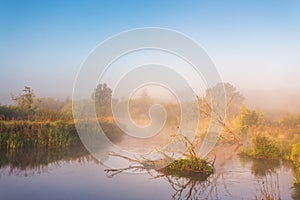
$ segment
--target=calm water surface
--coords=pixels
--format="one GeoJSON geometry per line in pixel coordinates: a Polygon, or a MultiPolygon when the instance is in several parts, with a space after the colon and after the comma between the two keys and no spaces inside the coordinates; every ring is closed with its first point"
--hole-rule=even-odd
{"type": "Polygon", "coordinates": [[[152,176],[146,173],[142,174],[135,174],[121,173],[110,178],[104,170],[106,168],[93,159],[84,149],[72,149],[66,152],[64,151],[44,151],[29,150],[24,152],[6,153],[2,152],[0,156],[1,161],[0,170],[0,200],[19,199],[73,199],[71,200],[83,199],[184,199],[188,198],[193,199],[255,199],[256,196],[260,198],[260,187],[265,186],[270,191],[275,189],[276,193],[280,195],[282,199],[300,199],[300,192],[292,187],[293,176],[290,164],[277,161],[270,161],[242,159],[235,155],[222,160],[217,155],[216,168],[216,173],[205,181],[200,181],[195,178],[164,176],[157,177],[159,174],[153,172],[152,176]]]}

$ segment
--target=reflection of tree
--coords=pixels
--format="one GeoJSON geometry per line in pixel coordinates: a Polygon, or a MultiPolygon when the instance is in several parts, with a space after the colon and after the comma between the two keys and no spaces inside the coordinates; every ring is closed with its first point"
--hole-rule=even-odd
{"type": "Polygon", "coordinates": [[[256,159],[244,157],[240,157],[241,162],[244,163],[251,163],[251,173],[256,177],[257,183],[257,193],[256,191],[255,199],[260,200],[260,199],[265,200],[281,200],[280,193],[279,180],[278,176],[277,171],[282,165],[283,164],[280,160],[274,159],[275,160],[265,159],[256,159]]]}
{"type": "Polygon", "coordinates": [[[159,179],[161,178],[168,182],[174,191],[174,194],[172,195],[172,199],[220,199],[218,192],[218,186],[223,186],[224,190],[230,195],[227,189],[224,179],[223,174],[215,174],[208,176],[204,175],[200,173],[179,171],[161,170],[148,169],[142,166],[138,165],[134,165],[126,168],[120,169],[110,169],[104,170],[108,173],[108,177],[112,178],[113,177],[121,173],[126,171],[137,172],[145,172],[149,174],[153,179],[159,179]]]}
{"type": "Polygon", "coordinates": [[[258,185],[257,193],[255,197],[256,199],[257,200],[281,200],[281,196],[280,191],[278,174],[276,173],[271,173],[273,174],[266,175],[263,177],[257,179],[258,185]]]}
{"type": "MultiPolygon", "coordinates": [[[[155,151],[162,156],[159,158],[155,158],[154,160],[146,155],[142,155],[133,157],[129,157],[114,152],[110,152],[110,156],[117,157],[128,161],[130,165],[123,168],[107,169],[103,170],[107,173],[108,177],[113,177],[123,172],[146,172],[155,179],[160,178],[165,178],[175,191],[173,199],[181,198],[184,196],[185,199],[197,199],[203,195],[207,198],[213,195],[217,195],[216,182],[214,178],[210,178],[214,172],[214,167],[213,167],[215,160],[209,161],[198,157],[195,151],[195,145],[186,137],[182,134],[178,134],[176,140],[185,147],[185,151],[176,150],[176,153],[181,155],[182,159],[176,159],[170,156],[170,154],[174,154],[167,149],[155,151]]],[[[212,177],[218,177],[217,175],[212,177]]]]}
{"type": "Polygon", "coordinates": [[[100,124],[103,131],[106,136],[111,142],[116,143],[117,143],[123,140],[124,133],[123,132],[118,126],[117,124],[108,122],[103,122],[99,121],[99,125],[100,124]]]}
{"type": "MultiPolygon", "coordinates": [[[[83,162],[86,160],[91,160],[93,159],[82,145],[78,145],[76,146],[72,146],[68,148],[33,148],[20,150],[8,151],[0,151],[0,168],[4,170],[9,169],[9,175],[22,175],[26,176],[30,174],[32,175],[37,173],[38,174],[47,170],[47,166],[51,163],[59,166],[59,162],[63,161],[68,162],[72,161],[83,162]]],[[[1,171],[0,175],[7,172],[1,171]]]]}
{"type": "Polygon", "coordinates": [[[168,182],[175,192],[172,196],[172,199],[218,199],[218,195],[217,182],[219,179],[224,177],[220,175],[215,175],[208,177],[202,176],[198,174],[192,173],[188,175],[186,173],[185,175],[181,174],[182,175],[176,174],[171,174],[167,172],[160,172],[155,178],[163,178],[168,182]]]}
{"type": "Polygon", "coordinates": [[[264,177],[268,175],[276,173],[276,172],[281,166],[281,161],[276,159],[271,160],[269,159],[255,159],[244,157],[240,157],[241,162],[244,163],[251,163],[251,172],[255,177],[259,178],[264,177]]]}
{"type": "Polygon", "coordinates": [[[300,198],[300,187],[298,186],[296,187],[295,187],[293,191],[292,198],[295,200],[299,200],[300,198]]]}
{"type": "Polygon", "coordinates": [[[280,169],[280,161],[278,160],[264,160],[263,162],[260,160],[253,160],[251,169],[254,176],[259,177],[265,176],[269,174],[272,174],[276,172],[279,167],[280,169]]]}
{"type": "Polygon", "coordinates": [[[294,184],[292,198],[295,200],[299,200],[300,198],[300,185],[298,184],[299,182],[297,178],[299,177],[299,168],[296,166],[292,166],[292,168],[291,166],[294,178],[294,184]]]}

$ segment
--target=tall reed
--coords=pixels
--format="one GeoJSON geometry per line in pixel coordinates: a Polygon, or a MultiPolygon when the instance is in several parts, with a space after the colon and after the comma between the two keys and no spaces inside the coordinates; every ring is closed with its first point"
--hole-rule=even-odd
{"type": "Polygon", "coordinates": [[[59,122],[40,122],[18,121],[0,121],[0,149],[5,150],[23,149],[30,147],[48,147],[46,148],[55,147],[67,147],[71,145],[79,142],[74,123],[59,122]]]}

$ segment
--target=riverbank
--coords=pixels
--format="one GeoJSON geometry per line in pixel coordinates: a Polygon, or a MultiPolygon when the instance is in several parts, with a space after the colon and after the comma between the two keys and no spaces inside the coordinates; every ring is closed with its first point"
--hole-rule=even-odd
{"type": "Polygon", "coordinates": [[[54,148],[66,147],[77,144],[79,140],[74,123],[64,122],[60,121],[52,122],[18,121],[0,121],[0,148],[3,150],[10,150],[30,148],[47,148],[56,147],[54,148]]]}

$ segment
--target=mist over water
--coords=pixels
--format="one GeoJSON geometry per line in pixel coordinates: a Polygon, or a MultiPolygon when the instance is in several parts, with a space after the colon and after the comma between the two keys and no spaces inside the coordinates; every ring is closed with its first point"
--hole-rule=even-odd
{"type": "Polygon", "coordinates": [[[254,109],[258,109],[263,111],[270,110],[292,113],[300,113],[300,90],[284,89],[273,89],[256,88],[258,89],[246,90],[241,91],[244,95],[246,99],[245,100],[245,104],[254,109]]]}

